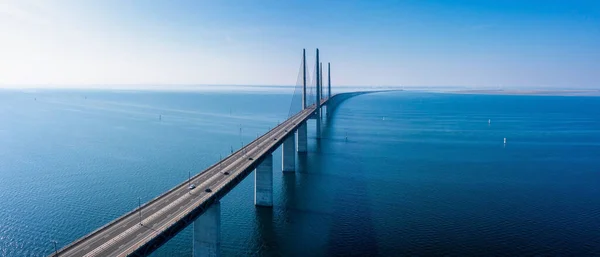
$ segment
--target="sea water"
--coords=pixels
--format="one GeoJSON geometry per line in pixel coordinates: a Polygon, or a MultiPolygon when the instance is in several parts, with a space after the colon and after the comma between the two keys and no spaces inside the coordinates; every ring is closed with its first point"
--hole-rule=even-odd
{"type": "MultiPolygon", "coordinates": [[[[298,156],[298,172],[281,173],[281,150],[274,152],[274,208],[258,208],[253,205],[253,178],[252,174],[221,200],[221,251],[224,256],[252,255],[256,256],[401,255],[600,255],[600,97],[469,95],[404,92],[364,94],[347,100],[324,117],[322,139],[316,140],[314,120],[309,121],[309,153],[298,156]]],[[[54,252],[53,239],[60,248],[137,207],[139,197],[144,203],[186,180],[189,172],[198,173],[287,118],[292,98],[292,91],[196,92],[57,90],[17,91],[3,90],[0,94],[0,256],[44,256],[54,252]]],[[[188,227],[152,255],[157,256],[190,256],[192,249],[192,228],[188,227]]]]}

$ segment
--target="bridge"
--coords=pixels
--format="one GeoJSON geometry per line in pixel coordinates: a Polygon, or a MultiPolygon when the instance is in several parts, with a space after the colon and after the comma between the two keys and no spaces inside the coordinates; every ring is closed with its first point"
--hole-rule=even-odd
{"type": "Polygon", "coordinates": [[[316,121],[317,138],[320,138],[321,128],[322,107],[327,106],[327,114],[339,102],[358,93],[346,93],[331,95],[331,75],[328,76],[328,97],[323,97],[322,65],[319,60],[319,52],[317,48],[315,71],[316,96],[313,104],[308,104],[306,61],[306,54],[303,50],[302,67],[302,110],[292,115],[286,120],[245,146],[186,181],[126,214],[57,251],[50,256],[147,256],[189,225],[193,223],[193,256],[218,256],[220,245],[220,205],[219,200],[250,174],[254,171],[255,191],[254,202],[256,206],[272,207],[273,203],[273,152],[282,145],[282,171],[294,173],[296,165],[296,152],[304,154],[307,150],[307,121],[313,117],[316,121]]]}

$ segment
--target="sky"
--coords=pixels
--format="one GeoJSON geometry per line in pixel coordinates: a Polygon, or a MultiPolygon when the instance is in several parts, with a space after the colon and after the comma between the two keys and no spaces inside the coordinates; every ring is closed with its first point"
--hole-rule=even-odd
{"type": "Polygon", "coordinates": [[[383,0],[377,1],[363,0],[302,1],[260,0],[185,1],[123,0],[0,0],[0,87],[49,87],[68,85],[79,87],[134,84],[141,85],[200,84],[209,85],[296,85],[301,61],[302,49],[306,49],[310,72],[314,69],[315,49],[319,48],[322,62],[331,62],[332,84],[342,86],[461,86],[475,88],[600,88],[600,0],[504,0],[500,1],[472,0],[383,0]]]}

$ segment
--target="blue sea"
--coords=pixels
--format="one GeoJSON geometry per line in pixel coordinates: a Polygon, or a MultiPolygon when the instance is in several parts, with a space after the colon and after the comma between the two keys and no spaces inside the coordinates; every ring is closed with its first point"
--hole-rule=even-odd
{"type": "MultiPolygon", "coordinates": [[[[569,96],[467,95],[401,91],[361,95],[344,101],[324,121],[322,140],[316,140],[314,119],[309,122],[309,153],[298,157],[298,172],[281,173],[281,150],[274,152],[274,208],[256,208],[253,204],[253,180],[251,175],[221,200],[222,256],[469,256],[514,256],[521,255],[580,256],[600,255],[600,97],[569,96]]],[[[188,178],[188,172],[197,173],[286,119],[289,113],[293,90],[278,89],[274,92],[249,89],[235,92],[205,91],[30,90],[26,91],[0,90],[0,256],[46,256],[54,251],[53,239],[60,248],[136,207],[140,196],[146,202],[188,178]]],[[[192,230],[190,226],[156,252],[152,256],[192,256],[192,230]]]]}

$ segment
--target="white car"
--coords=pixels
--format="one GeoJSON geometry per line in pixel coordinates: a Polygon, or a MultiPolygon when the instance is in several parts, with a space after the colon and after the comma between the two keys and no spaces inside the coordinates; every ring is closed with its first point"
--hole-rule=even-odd
{"type": "Polygon", "coordinates": [[[191,190],[195,188],[197,186],[195,184],[191,184],[191,186],[190,184],[188,188],[191,190]]]}

